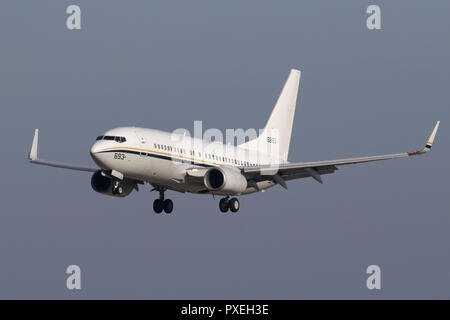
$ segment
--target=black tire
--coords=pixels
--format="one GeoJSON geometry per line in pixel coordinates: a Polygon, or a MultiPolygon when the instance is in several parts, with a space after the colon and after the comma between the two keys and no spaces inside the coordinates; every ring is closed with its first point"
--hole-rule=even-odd
{"type": "Polygon", "coordinates": [[[219,208],[221,212],[226,213],[229,209],[229,202],[227,198],[222,198],[219,202],[219,208]]]}
{"type": "Polygon", "coordinates": [[[173,201],[171,199],[168,199],[164,200],[163,204],[163,208],[165,213],[170,214],[172,212],[173,208],[173,201]]]}
{"type": "Polygon", "coordinates": [[[236,198],[231,198],[229,201],[229,207],[230,211],[234,213],[238,211],[240,207],[240,205],[239,200],[236,198]]]}
{"type": "Polygon", "coordinates": [[[153,203],[153,208],[154,212],[158,214],[162,212],[163,208],[163,201],[160,199],[155,199],[153,203]]]}
{"type": "Polygon", "coordinates": [[[112,194],[115,195],[122,195],[123,191],[123,187],[119,185],[115,186],[112,189],[112,194]]]}

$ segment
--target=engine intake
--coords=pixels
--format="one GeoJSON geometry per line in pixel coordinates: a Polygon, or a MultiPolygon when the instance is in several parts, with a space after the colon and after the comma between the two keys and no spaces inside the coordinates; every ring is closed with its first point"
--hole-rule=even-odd
{"type": "Polygon", "coordinates": [[[232,195],[237,195],[243,193],[247,188],[247,182],[246,178],[242,175],[240,171],[236,169],[228,167],[214,167],[207,170],[204,177],[204,183],[207,189],[217,194],[232,195]]]}
{"type": "Polygon", "coordinates": [[[124,179],[119,183],[123,190],[121,194],[114,194],[112,190],[114,186],[112,178],[102,175],[102,171],[98,170],[92,175],[91,180],[91,185],[93,190],[97,192],[102,194],[107,195],[118,197],[124,197],[130,194],[135,187],[137,183],[132,180],[124,179]]]}

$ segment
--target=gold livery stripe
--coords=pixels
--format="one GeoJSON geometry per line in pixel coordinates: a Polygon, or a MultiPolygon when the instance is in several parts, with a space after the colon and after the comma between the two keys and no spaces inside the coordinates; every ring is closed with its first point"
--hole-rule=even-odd
{"type": "MultiPolygon", "coordinates": [[[[130,147],[109,147],[111,148],[106,148],[98,152],[102,152],[117,149],[128,149],[150,153],[154,153],[158,154],[172,157],[176,155],[175,154],[168,153],[156,151],[154,150],[145,149],[130,147]]],[[[175,156],[179,158],[182,158],[186,160],[194,161],[203,163],[208,164],[212,164],[218,166],[224,165],[223,164],[201,160],[198,160],[194,158],[190,158],[182,156],[177,155],[175,156]]]]}

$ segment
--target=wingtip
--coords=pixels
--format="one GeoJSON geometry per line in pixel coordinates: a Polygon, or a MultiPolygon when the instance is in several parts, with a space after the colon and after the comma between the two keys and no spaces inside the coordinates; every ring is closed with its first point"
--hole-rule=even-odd
{"type": "Polygon", "coordinates": [[[29,155],[29,160],[32,161],[37,160],[38,142],[39,130],[40,129],[36,128],[34,134],[33,140],[29,155]]]}
{"type": "Polygon", "coordinates": [[[437,133],[440,123],[440,121],[437,121],[434,127],[432,132],[427,140],[426,144],[424,148],[420,150],[412,152],[409,152],[408,155],[415,155],[422,154],[426,153],[430,151],[437,133]]]}
{"type": "Polygon", "coordinates": [[[427,141],[425,148],[430,149],[433,143],[437,132],[440,124],[440,121],[437,121],[433,130],[427,141]]]}

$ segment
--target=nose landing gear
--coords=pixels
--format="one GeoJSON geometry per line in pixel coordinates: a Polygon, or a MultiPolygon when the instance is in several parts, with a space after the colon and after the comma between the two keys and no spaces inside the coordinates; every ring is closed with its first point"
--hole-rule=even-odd
{"type": "Polygon", "coordinates": [[[112,191],[111,191],[113,195],[121,195],[123,192],[123,186],[122,188],[121,184],[119,180],[114,180],[114,182],[113,186],[112,191]]]}

